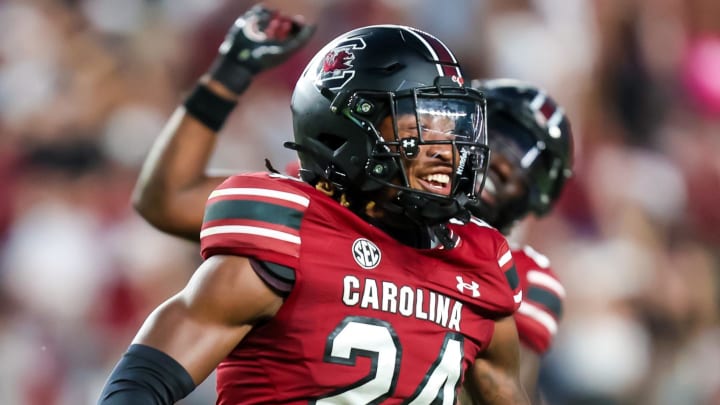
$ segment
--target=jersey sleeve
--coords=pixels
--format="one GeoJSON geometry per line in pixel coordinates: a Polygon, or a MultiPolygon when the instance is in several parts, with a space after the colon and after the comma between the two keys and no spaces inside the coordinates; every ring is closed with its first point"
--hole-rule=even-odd
{"type": "Polygon", "coordinates": [[[565,292],[564,288],[550,267],[549,260],[528,247],[514,253],[518,257],[517,264],[523,267],[519,272],[522,276],[521,284],[523,285],[524,295],[523,301],[516,313],[515,318],[521,342],[532,350],[541,355],[545,353],[551,346],[558,329],[558,324],[562,315],[565,292]]]}
{"type": "Polygon", "coordinates": [[[513,255],[506,238],[496,229],[479,219],[472,217],[470,222],[464,225],[451,228],[458,232],[464,246],[469,247],[470,255],[480,264],[477,268],[482,269],[474,275],[480,280],[480,294],[478,302],[478,310],[483,312],[485,316],[496,319],[514,315],[523,299],[523,294],[513,255]]]}
{"type": "Polygon", "coordinates": [[[300,230],[303,218],[310,202],[309,197],[299,188],[292,185],[289,180],[271,177],[264,173],[239,175],[230,177],[215,189],[208,198],[200,237],[202,258],[206,259],[215,255],[233,255],[251,258],[258,262],[273,264],[262,268],[276,270],[282,273],[282,269],[296,269],[302,240],[300,230]]]}
{"type": "Polygon", "coordinates": [[[498,256],[497,258],[500,269],[504,275],[512,294],[512,303],[510,303],[511,313],[517,311],[523,299],[523,292],[521,288],[520,282],[512,252],[508,245],[507,241],[503,239],[503,241],[498,251],[498,256]]]}

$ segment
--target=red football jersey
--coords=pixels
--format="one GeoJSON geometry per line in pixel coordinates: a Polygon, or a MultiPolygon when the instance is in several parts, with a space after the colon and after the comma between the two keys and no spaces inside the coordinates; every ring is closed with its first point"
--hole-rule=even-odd
{"type": "Polygon", "coordinates": [[[562,308],[565,290],[552,270],[548,259],[528,246],[521,249],[514,249],[512,253],[520,280],[520,284],[523,292],[523,300],[518,310],[514,315],[520,339],[523,344],[539,354],[543,354],[548,350],[557,331],[558,323],[562,314],[562,308]]]}
{"type": "Polygon", "coordinates": [[[471,224],[453,227],[458,242],[453,249],[415,249],[401,244],[312,187],[295,179],[263,173],[230,177],[209,197],[201,238],[202,255],[206,258],[215,254],[231,254],[249,257],[262,264],[258,274],[269,282],[292,285],[283,305],[272,320],[254,328],[217,368],[218,404],[372,403],[453,404],[466,369],[489,343],[494,331],[494,319],[511,315],[518,308],[521,292],[510,288],[505,272],[515,268],[506,239],[493,228],[471,224]]]}

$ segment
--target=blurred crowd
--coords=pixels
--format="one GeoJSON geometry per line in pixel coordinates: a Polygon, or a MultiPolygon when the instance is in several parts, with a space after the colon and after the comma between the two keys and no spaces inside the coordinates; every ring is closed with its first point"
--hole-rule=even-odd
{"type": "MultiPolygon", "coordinates": [[[[576,134],[574,175],[553,215],[526,221],[510,238],[518,243],[527,243],[549,256],[568,293],[558,337],[542,368],[541,385],[550,404],[720,404],[720,3],[716,0],[376,0],[354,1],[287,0],[264,2],[319,24],[311,44],[284,65],[257,77],[224,130],[211,166],[228,172],[264,169],[263,156],[282,168],[294,158],[294,152],[282,149],[281,142],[292,139],[289,100],[293,85],[310,56],[331,38],[356,26],[385,23],[408,24],[435,34],[456,51],[470,77],[518,77],[546,88],[566,109],[576,134]]],[[[24,405],[93,404],[107,375],[150,310],[182,287],[200,260],[198,246],[166,236],[143,222],[131,209],[129,196],[145,154],[167,118],[212,59],[229,25],[254,2],[222,0],[0,0],[0,403],[24,405]]],[[[212,378],[181,403],[188,405],[214,403],[212,378]]]]}

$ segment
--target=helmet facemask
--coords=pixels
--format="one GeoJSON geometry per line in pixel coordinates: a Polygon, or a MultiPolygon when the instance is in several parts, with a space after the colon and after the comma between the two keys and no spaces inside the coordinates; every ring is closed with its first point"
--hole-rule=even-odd
{"type": "Polygon", "coordinates": [[[455,87],[432,86],[397,92],[356,92],[350,97],[343,114],[375,138],[365,166],[365,180],[361,188],[362,192],[385,192],[381,207],[390,215],[409,217],[413,222],[427,225],[436,225],[452,218],[467,219],[466,204],[477,199],[475,184],[483,183],[488,161],[488,151],[485,121],[485,102],[480,92],[470,89],[455,87]]]}

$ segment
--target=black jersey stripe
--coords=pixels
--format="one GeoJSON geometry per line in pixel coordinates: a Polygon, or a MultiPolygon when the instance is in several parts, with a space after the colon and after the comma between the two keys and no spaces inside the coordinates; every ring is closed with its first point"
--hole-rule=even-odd
{"type": "Polygon", "coordinates": [[[552,291],[539,287],[531,286],[526,293],[526,300],[529,301],[541,304],[551,312],[558,320],[562,314],[562,300],[552,291]]]}
{"type": "Polygon", "coordinates": [[[519,285],[519,277],[514,263],[509,269],[505,271],[505,276],[512,290],[515,290],[519,285]]]}
{"type": "Polygon", "coordinates": [[[205,215],[204,222],[219,220],[230,220],[235,219],[260,221],[278,225],[286,226],[299,231],[304,212],[303,211],[276,204],[254,200],[220,200],[209,205],[206,210],[205,215]]]}

